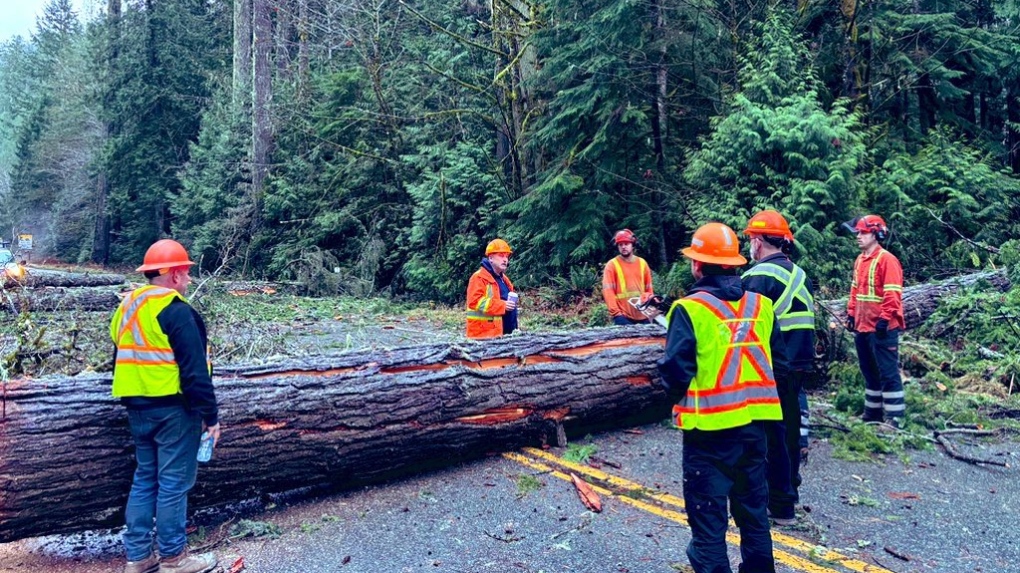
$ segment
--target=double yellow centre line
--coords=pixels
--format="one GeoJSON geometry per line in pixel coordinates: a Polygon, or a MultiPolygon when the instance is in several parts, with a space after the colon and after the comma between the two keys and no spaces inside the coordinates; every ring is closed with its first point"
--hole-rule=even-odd
{"type": "MultiPolygon", "coordinates": [[[[564,469],[590,479],[593,488],[598,494],[666,519],[689,527],[682,499],[669,494],[656,492],[638,483],[560,458],[548,452],[534,448],[523,448],[520,453],[512,452],[504,453],[503,457],[509,460],[568,482],[572,481],[564,469]]],[[[894,573],[886,568],[866,563],[778,531],[773,530],[774,558],[778,562],[805,573],[830,573],[848,570],[860,573],[894,573]]],[[[725,537],[729,543],[739,546],[740,536],[731,529],[725,537]]]]}

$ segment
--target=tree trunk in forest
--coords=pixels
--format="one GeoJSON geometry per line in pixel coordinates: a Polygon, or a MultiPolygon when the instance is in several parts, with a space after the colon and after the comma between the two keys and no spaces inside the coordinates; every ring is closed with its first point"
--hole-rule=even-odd
{"type": "Polygon", "coordinates": [[[269,108],[272,96],[272,71],[271,67],[272,27],[270,0],[253,0],[253,86],[254,92],[252,122],[252,149],[253,171],[252,191],[254,195],[253,216],[257,225],[264,188],[264,184],[268,171],[273,137],[270,112],[269,108]]]}
{"type": "Polygon", "coordinates": [[[233,104],[236,111],[248,112],[251,100],[252,64],[252,0],[234,0],[233,23],[233,67],[232,84],[233,104]]]}
{"type": "MultiPolygon", "coordinates": [[[[664,0],[656,0],[654,4],[654,14],[655,38],[659,44],[659,60],[657,64],[654,108],[655,116],[653,123],[653,147],[656,160],[656,171],[651,179],[655,182],[654,203],[661,207],[652,211],[653,224],[657,238],[658,256],[661,265],[666,266],[669,262],[665,239],[665,225],[662,213],[667,211],[658,183],[666,174],[665,148],[668,129],[668,73],[667,32],[665,16],[664,0]]],[[[677,164],[683,163],[677,160],[677,164]]]]}
{"type": "MultiPolygon", "coordinates": [[[[233,367],[218,370],[215,379],[225,433],[211,463],[203,465],[188,504],[194,510],[301,488],[308,493],[328,492],[479,457],[485,454],[556,439],[564,424],[581,431],[665,417],[670,405],[653,372],[664,342],[659,327],[649,327],[609,328],[540,335],[523,335],[457,345],[434,344],[399,349],[313,357],[272,365],[233,367]]],[[[33,536],[120,525],[135,462],[124,408],[110,396],[110,376],[90,374],[72,378],[22,379],[7,382],[0,417],[0,542],[33,536]]]]}
{"type": "Polygon", "coordinates": [[[522,144],[527,118],[531,110],[531,95],[527,88],[527,82],[537,68],[537,56],[530,44],[530,36],[534,32],[533,7],[525,1],[513,0],[506,2],[490,0],[489,4],[493,49],[501,54],[495,58],[494,83],[497,87],[496,95],[500,111],[501,124],[497,126],[496,159],[502,166],[506,186],[514,197],[522,196],[532,173],[532,160],[522,144]]]}
{"type": "Polygon", "coordinates": [[[0,314],[7,313],[18,314],[22,312],[45,311],[73,312],[78,311],[114,311],[120,302],[120,290],[113,288],[84,287],[78,288],[43,287],[31,289],[0,289],[0,314]]]}
{"type": "Polygon", "coordinates": [[[298,46],[297,50],[298,58],[298,97],[303,99],[307,94],[309,75],[309,13],[308,4],[309,0],[298,0],[298,17],[297,26],[298,46]]]}
{"type": "Polygon", "coordinates": [[[1007,119],[1006,130],[1006,147],[1008,155],[1008,164],[1011,168],[1013,173],[1020,175],[1020,74],[1018,77],[1014,78],[1011,86],[1006,89],[1006,115],[1007,119]]]}
{"type": "MultiPolygon", "coordinates": [[[[106,162],[99,162],[100,166],[96,181],[96,190],[94,208],[95,215],[93,237],[93,246],[90,260],[94,263],[105,264],[109,261],[110,251],[110,217],[107,211],[107,200],[110,194],[106,162]]],[[[119,53],[121,6],[121,0],[107,0],[107,10],[108,52],[105,64],[109,74],[113,78],[119,53]]],[[[108,141],[112,134],[114,127],[110,122],[104,122],[102,128],[103,140],[108,141]]],[[[104,105],[112,105],[111,95],[107,89],[104,98],[104,105]]]]}
{"type": "Polygon", "coordinates": [[[291,65],[290,49],[291,35],[294,23],[292,0],[275,0],[274,11],[276,18],[274,26],[274,39],[275,47],[274,56],[277,72],[277,78],[281,80],[288,80],[291,76],[291,65]]]}
{"type": "MultiPolygon", "coordinates": [[[[1009,290],[1011,283],[1005,270],[996,271],[975,273],[936,283],[925,283],[904,288],[902,295],[906,328],[911,329],[918,327],[935,311],[941,299],[954,294],[962,288],[972,286],[981,281],[985,281],[1001,291],[1009,290]]],[[[818,315],[823,319],[829,318],[838,325],[844,325],[846,318],[847,299],[819,301],[818,315]]]]}
{"type": "MultiPolygon", "coordinates": [[[[104,165],[96,176],[96,188],[94,208],[94,221],[93,244],[90,261],[97,264],[104,265],[109,261],[110,243],[110,231],[109,216],[107,212],[107,198],[109,194],[108,183],[104,165]]],[[[104,140],[108,138],[108,129],[104,129],[104,140]]]]}

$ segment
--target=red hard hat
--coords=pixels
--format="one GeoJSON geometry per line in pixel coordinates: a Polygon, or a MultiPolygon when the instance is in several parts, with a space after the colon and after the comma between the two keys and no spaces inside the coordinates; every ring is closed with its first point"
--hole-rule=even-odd
{"type": "Polygon", "coordinates": [[[622,229],[614,235],[614,244],[627,243],[636,244],[637,240],[635,236],[631,230],[627,229],[622,229]]]}
{"type": "Polygon", "coordinates": [[[751,217],[744,232],[745,236],[754,234],[780,237],[789,241],[793,242],[793,236],[787,221],[781,214],[774,210],[764,210],[751,217]]]}
{"type": "Polygon", "coordinates": [[[162,239],[151,245],[144,256],[143,265],[137,268],[136,271],[143,272],[185,266],[196,264],[190,260],[186,249],[179,243],[171,239],[162,239]]]}
{"type": "Polygon", "coordinates": [[[856,220],[853,226],[854,231],[858,232],[873,233],[888,233],[888,228],[884,220],[879,215],[866,215],[856,220]]]}
{"type": "Polygon", "coordinates": [[[733,266],[740,266],[746,264],[747,260],[740,254],[739,241],[735,232],[725,224],[713,222],[702,226],[693,234],[691,247],[682,249],[683,255],[693,260],[711,264],[733,266]]]}
{"type": "Polygon", "coordinates": [[[486,248],[485,253],[486,256],[497,253],[504,253],[509,255],[513,252],[510,246],[505,240],[497,238],[489,242],[486,248]]]}

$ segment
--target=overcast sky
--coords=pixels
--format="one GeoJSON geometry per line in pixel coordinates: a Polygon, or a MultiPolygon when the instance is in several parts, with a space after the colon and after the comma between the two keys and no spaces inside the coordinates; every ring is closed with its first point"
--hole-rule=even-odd
{"type": "MultiPolygon", "coordinates": [[[[0,42],[5,42],[19,34],[27,39],[34,30],[37,17],[43,13],[44,7],[49,0],[0,0],[0,42]]],[[[85,21],[85,16],[96,12],[105,0],[71,0],[80,20],[85,21]]]]}

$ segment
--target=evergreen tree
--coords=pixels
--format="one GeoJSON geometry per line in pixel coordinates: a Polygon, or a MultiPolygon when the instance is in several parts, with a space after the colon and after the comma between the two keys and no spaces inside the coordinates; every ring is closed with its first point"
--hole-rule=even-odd
{"type": "Polygon", "coordinates": [[[827,109],[820,103],[818,84],[803,41],[794,35],[789,15],[778,6],[768,15],[757,42],[748,47],[748,55],[741,58],[740,90],[733,95],[724,114],[713,121],[712,130],[684,172],[685,181],[699,191],[691,209],[697,222],[716,220],[741,230],[749,217],[762,208],[775,208],[786,216],[806,251],[811,254],[815,275],[838,277],[840,259],[849,255],[850,245],[834,249],[833,228],[848,218],[857,202],[855,176],[867,155],[856,115],[848,111],[842,101],[827,109]]]}

